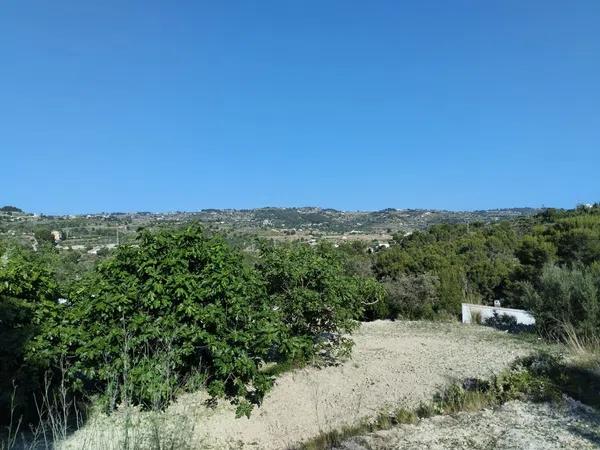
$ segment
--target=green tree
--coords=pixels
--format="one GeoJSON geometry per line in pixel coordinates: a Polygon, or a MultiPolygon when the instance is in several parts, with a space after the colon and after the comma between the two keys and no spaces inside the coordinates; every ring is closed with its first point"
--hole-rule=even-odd
{"type": "Polygon", "coordinates": [[[367,304],[373,305],[380,301],[383,293],[380,286],[372,280],[345,274],[343,263],[338,252],[330,245],[323,244],[314,248],[300,243],[272,246],[263,245],[258,267],[266,283],[269,296],[287,329],[288,335],[295,338],[294,347],[287,350],[295,356],[300,353],[306,356],[313,352],[315,341],[325,336],[339,336],[354,329],[362,315],[367,304]]]}
{"type": "Polygon", "coordinates": [[[541,274],[541,272],[544,266],[551,262],[555,250],[552,245],[552,244],[538,237],[532,236],[525,236],[520,243],[516,250],[515,255],[519,260],[522,265],[528,268],[524,275],[526,277],[535,277],[541,274]]]}
{"type": "Polygon", "coordinates": [[[600,260],[600,229],[596,230],[588,228],[578,228],[567,231],[559,236],[557,244],[557,251],[558,255],[563,262],[571,264],[574,263],[581,263],[587,265],[600,260]]]}
{"type": "Polygon", "coordinates": [[[44,360],[34,358],[33,341],[44,330],[48,330],[48,322],[56,313],[58,291],[50,271],[31,255],[21,249],[10,249],[1,255],[0,262],[0,423],[7,423],[11,409],[11,396],[15,395],[14,412],[16,417],[22,416],[29,420],[35,413],[34,395],[41,388],[44,372],[48,367],[44,360]]]}
{"type": "Polygon", "coordinates": [[[63,332],[70,342],[64,342],[64,350],[72,365],[69,371],[74,387],[102,392],[109,391],[123,399],[147,406],[165,405],[178,390],[196,389],[198,380],[205,380],[210,394],[227,397],[239,404],[237,413],[249,413],[251,403],[259,403],[273,380],[259,370],[273,348],[278,346],[283,327],[268,301],[264,286],[257,272],[245,264],[241,255],[229,247],[221,237],[207,235],[200,227],[194,226],[183,230],[141,233],[136,246],[121,246],[115,252],[115,256],[100,264],[94,274],[86,278],[72,293],[68,310],[68,321],[63,332]]]}
{"type": "Polygon", "coordinates": [[[400,276],[394,280],[386,281],[384,285],[386,289],[386,301],[389,311],[389,317],[394,319],[399,318],[415,320],[416,319],[425,319],[430,320],[435,318],[440,307],[438,294],[439,290],[439,281],[437,277],[427,274],[421,274],[419,275],[404,275],[400,276]]]}
{"type": "Polygon", "coordinates": [[[525,290],[525,304],[534,312],[536,319],[536,324],[544,334],[554,337],[561,337],[565,325],[572,325],[579,335],[586,336],[592,336],[597,335],[600,325],[600,299],[598,287],[598,268],[569,269],[550,265],[545,267],[541,276],[538,290],[529,284],[525,290]]]}

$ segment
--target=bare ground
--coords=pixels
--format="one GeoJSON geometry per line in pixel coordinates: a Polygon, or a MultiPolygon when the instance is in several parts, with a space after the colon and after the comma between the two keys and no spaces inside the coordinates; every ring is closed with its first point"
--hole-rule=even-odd
{"type": "Polygon", "coordinates": [[[335,450],[385,450],[389,449],[440,450],[450,449],[463,450],[492,450],[526,449],[533,450],[575,449],[600,449],[600,417],[599,413],[572,400],[567,399],[563,405],[525,403],[518,401],[509,402],[497,409],[468,413],[460,413],[454,416],[440,416],[422,420],[414,425],[403,425],[384,431],[380,431],[347,440],[335,450]]]}
{"type": "MultiPolygon", "coordinates": [[[[350,360],[336,367],[299,369],[281,376],[261,407],[256,409],[250,418],[235,419],[232,406],[224,402],[214,409],[205,407],[206,394],[200,392],[184,396],[166,412],[167,416],[194,422],[193,426],[182,429],[187,443],[194,448],[284,449],[323,432],[343,427],[373,416],[387,408],[402,406],[412,408],[427,400],[449,382],[470,377],[487,377],[500,371],[517,358],[530,353],[533,346],[489,328],[451,323],[404,322],[377,321],[363,324],[354,336],[355,346],[350,360]]],[[[71,437],[66,447],[78,448],[77,444],[89,440],[85,428],[71,437]]]]}

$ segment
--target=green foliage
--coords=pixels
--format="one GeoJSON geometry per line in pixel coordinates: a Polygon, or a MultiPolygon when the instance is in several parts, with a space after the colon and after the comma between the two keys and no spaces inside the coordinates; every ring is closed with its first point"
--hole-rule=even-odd
{"type": "Polygon", "coordinates": [[[595,268],[572,269],[555,266],[546,266],[543,270],[536,289],[531,285],[527,285],[524,291],[524,302],[535,313],[538,328],[546,334],[560,337],[566,324],[574,325],[577,334],[586,335],[597,333],[600,328],[600,310],[599,271],[595,268]]]}
{"type": "Polygon", "coordinates": [[[524,278],[534,278],[535,276],[540,274],[544,266],[552,261],[553,257],[554,249],[551,243],[544,241],[540,236],[524,236],[516,250],[515,255],[523,267],[529,269],[524,274],[524,278]]]}
{"type": "Polygon", "coordinates": [[[587,265],[600,260],[600,230],[587,228],[573,227],[558,236],[557,243],[557,252],[560,260],[568,264],[576,263],[580,263],[587,265]]]}
{"type": "MultiPolygon", "coordinates": [[[[137,246],[120,247],[112,258],[101,264],[95,273],[82,281],[72,293],[62,326],[62,350],[71,364],[69,371],[70,380],[74,387],[101,392],[111,391],[115,397],[147,406],[165,405],[178,388],[187,390],[186,382],[201,374],[205,377],[209,393],[214,396],[224,396],[234,399],[242,398],[258,404],[272,383],[271,378],[261,373],[258,368],[267,358],[273,346],[278,346],[282,325],[269,303],[261,280],[257,272],[243,263],[242,256],[230,248],[221,238],[207,235],[198,226],[174,232],[141,233],[137,246]]],[[[248,405],[240,402],[240,411],[247,412],[248,405]]]]}
{"type": "Polygon", "coordinates": [[[341,339],[341,335],[355,328],[365,309],[365,305],[378,303],[382,296],[382,289],[374,281],[346,274],[339,254],[331,245],[322,245],[314,248],[300,243],[274,246],[263,245],[257,267],[266,283],[267,292],[285,327],[290,338],[281,350],[290,358],[294,358],[301,354],[307,356],[313,352],[314,343],[320,340],[334,341],[341,339]]]}
{"type": "Polygon", "coordinates": [[[366,321],[392,317],[392,313],[387,298],[385,287],[373,278],[358,278],[358,294],[364,306],[364,310],[360,319],[366,321]]]}
{"type": "MultiPolygon", "coordinates": [[[[23,411],[41,386],[44,372],[57,373],[65,369],[69,389],[86,394],[102,393],[108,407],[120,401],[161,408],[179,392],[206,387],[211,395],[228,397],[238,405],[238,415],[249,415],[253,405],[260,403],[278,371],[311,361],[315,355],[335,358],[352,348],[347,335],[359,321],[386,318],[432,319],[458,315],[461,302],[489,302],[503,298],[503,305],[531,308],[543,334],[557,337],[568,324],[576,336],[600,336],[600,205],[570,211],[550,210],[537,216],[508,223],[439,224],[407,236],[397,235],[391,248],[368,254],[364,243],[347,243],[338,248],[325,244],[312,247],[303,243],[251,246],[247,235],[214,236],[197,227],[141,231],[137,242],[98,256],[104,260],[97,268],[98,257],[79,252],[58,250],[50,238],[48,224],[31,224],[22,231],[38,236],[38,252],[26,251],[10,244],[0,248],[0,413],[5,411],[15,380],[18,406],[23,411]],[[242,246],[247,252],[234,251],[231,244],[242,246]]],[[[459,400],[475,405],[479,394],[456,394],[459,400]]],[[[530,385],[516,376],[508,385],[530,385]]],[[[82,226],[81,234],[94,231],[82,226]]]]}
{"type": "Polygon", "coordinates": [[[465,276],[461,268],[456,266],[442,269],[437,272],[439,280],[438,296],[439,295],[441,304],[439,309],[455,315],[460,311],[461,304],[466,298],[465,294],[466,290],[466,286],[465,276]]]}
{"type": "Polygon", "coordinates": [[[394,280],[384,282],[386,293],[386,303],[388,307],[388,314],[390,318],[421,319],[434,319],[441,307],[438,296],[439,280],[437,277],[427,274],[421,275],[403,275],[398,277],[394,280]]]}
{"type": "Polygon", "coordinates": [[[54,237],[51,232],[51,229],[43,226],[37,226],[34,231],[34,235],[39,245],[54,245],[55,242],[54,237]]]}
{"type": "Polygon", "coordinates": [[[353,275],[365,278],[373,277],[372,266],[372,257],[367,252],[368,244],[358,240],[345,243],[339,245],[338,251],[343,262],[345,272],[349,275],[353,275]]]}
{"type": "Polygon", "coordinates": [[[19,252],[3,257],[0,275],[2,302],[1,341],[6,352],[0,354],[2,368],[3,406],[8,401],[13,379],[30,382],[22,397],[30,399],[41,389],[39,381],[47,369],[64,375],[65,386],[71,394],[98,395],[108,410],[120,402],[137,404],[150,408],[163,408],[178,392],[195,390],[204,385],[212,397],[226,397],[238,405],[237,415],[249,415],[253,405],[259,404],[273,382],[273,376],[262,366],[276,360],[278,367],[292,367],[318,354],[328,361],[349,351],[351,343],[346,333],[354,329],[365,310],[372,310],[382,304],[383,288],[372,278],[349,274],[340,253],[331,246],[310,247],[302,244],[263,248],[251,258],[233,249],[222,237],[208,234],[197,225],[184,229],[140,232],[137,244],[121,246],[96,267],[82,268],[82,254],[70,251],[59,252],[54,246],[42,245],[36,253],[19,252]],[[59,296],[69,299],[58,303],[59,296]]]}
{"type": "Polygon", "coordinates": [[[578,333],[590,336],[600,334],[598,318],[600,303],[597,293],[600,285],[600,204],[579,207],[575,210],[548,210],[530,219],[523,219],[510,223],[488,224],[439,224],[407,236],[395,235],[396,245],[374,256],[373,269],[375,276],[387,286],[390,317],[395,316],[394,305],[406,305],[400,314],[406,317],[430,319],[439,315],[458,315],[461,303],[489,303],[497,299],[503,300],[503,306],[532,309],[543,333],[557,337],[564,324],[573,323],[578,333]],[[433,277],[436,281],[435,293],[429,289],[426,295],[414,295],[406,277],[426,277],[433,277]]]}
{"type": "Polygon", "coordinates": [[[485,226],[481,224],[463,225],[442,224],[433,226],[426,231],[414,233],[408,236],[396,236],[395,240],[399,243],[389,250],[378,253],[373,268],[378,279],[394,281],[406,276],[430,276],[436,279],[436,292],[427,303],[435,305],[434,309],[423,304],[422,311],[424,315],[413,318],[430,317],[432,312],[445,314],[458,315],[461,302],[468,301],[493,300],[507,283],[517,262],[513,254],[516,239],[514,230],[507,224],[485,226]]]}
{"type": "Polygon", "coordinates": [[[57,307],[56,299],[58,291],[50,272],[39,260],[19,249],[7,249],[0,259],[0,423],[6,422],[11,409],[11,399],[13,395],[16,414],[22,414],[27,418],[29,412],[33,411],[33,393],[40,389],[45,368],[43,362],[32,359],[34,338],[44,330],[48,330],[48,320],[55,316],[57,307]]]}

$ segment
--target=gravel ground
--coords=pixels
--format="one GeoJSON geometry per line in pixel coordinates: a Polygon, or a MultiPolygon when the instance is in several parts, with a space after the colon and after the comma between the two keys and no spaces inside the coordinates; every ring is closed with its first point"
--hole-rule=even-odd
{"type": "Polygon", "coordinates": [[[358,450],[417,449],[438,450],[452,449],[463,450],[490,450],[527,449],[532,450],[577,449],[600,449],[600,414],[572,400],[568,400],[561,406],[546,404],[535,404],[516,401],[509,402],[496,410],[488,410],[472,413],[460,413],[454,416],[442,416],[421,420],[418,424],[399,426],[389,430],[371,433],[365,436],[356,437],[344,442],[337,450],[358,450]]]}
{"type": "MultiPolygon", "coordinates": [[[[204,407],[205,393],[187,394],[166,411],[166,416],[192,420],[194,425],[181,430],[193,448],[205,448],[284,449],[328,430],[337,429],[375,415],[387,407],[403,406],[413,409],[420,401],[432,399],[433,394],[451,381],[472,377],[487,377],[502,370],[518,357],[529,354],[533,346],[486,327],[447,323],[377,321],[363,324],[354,336],[355,346],[350,360],[336,367],[299,369],[281,376],[261,407],[256,409],[250,418],[235,419],[232,406],[224,402],[214,409],[204,407]]],[[[65,448],[82,448],[80,443],[89,440],[85,427],[69,439],[65,448]]],[[[102,435],[96,421],[94,434],[102,435]]]]}

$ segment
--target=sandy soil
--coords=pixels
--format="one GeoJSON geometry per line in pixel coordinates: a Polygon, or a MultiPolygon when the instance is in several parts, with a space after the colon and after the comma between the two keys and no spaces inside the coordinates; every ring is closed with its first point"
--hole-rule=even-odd
{"type": "Polygon", "coordinates": [[[460,413],[453,417],[442,416],[421,420],[417,425],[404,425],[385,431],[381,431],[350,439],[342,444],[337,450],[356,450],[417,449],[438,450],[452,449],[461,450],[490,450],[527,449],[531,450],[576,449],[600,449],[600,413],[571,400],[567,400],[562,407],[556,405],[526,403],[515,401],[507,403],[498,409],[471,413],[460,413]]]}
{"type": "MultiPolygon", "coordinates": [[[[435,392],[451,381],[471,377],[486,377],[498,372],[518,357],[530,353],[532,346],[490,328],[449,323],[401,322],[378,321],[364,324],[354,335],[355,345],[352,358],[340,366],[321,369],[309,368],[294,371],[281,376],[261,407],[256,409],[250,418],[235,419],[232,406],[224,402],[215,409],[207,409],[204,405],[205,395],[201,393],[186,395],[168,409],[167,415],[194,420],[193,427],[186,428],[186,441],[196,448],[284,449],[328,430],[341,428],[367,417],[372,417],[387,407],[415,407],[421,400],[430,400],[435,392]]],[[[66,447],[75,448],[85,438],[85,427],[71,438],[66,447]]]]}

